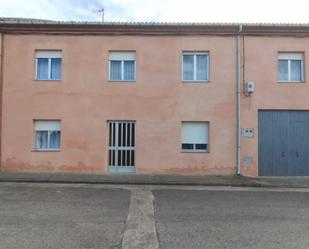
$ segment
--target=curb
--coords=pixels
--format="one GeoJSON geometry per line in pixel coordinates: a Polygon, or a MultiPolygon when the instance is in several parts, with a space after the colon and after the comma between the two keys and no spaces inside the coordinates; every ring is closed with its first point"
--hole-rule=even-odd
{"type": "Polygon", "coordinates": [[[143,185],[163,185],[212,186],[246,187],[282,188],[309,188],[309,177],[249,177],[232,175],[234,176],[203,176],[167,175],[144,175],[124,174],[120,175],[116,174],[109,174],[105,175],[101,174],[88,174],[66,173],[18,173],[0,172],[0,182],[30,183],[81,184],[114,184],[143,185]]]}

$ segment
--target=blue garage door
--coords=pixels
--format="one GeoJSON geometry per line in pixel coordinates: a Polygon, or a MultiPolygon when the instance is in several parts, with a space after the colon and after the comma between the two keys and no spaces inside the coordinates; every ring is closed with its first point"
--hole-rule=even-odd
{"type": "Polygon", "coordinates": [[[289,111],[261,110],[258,114],[258,126],[259,124],[258,132],[259,146],[259,175],[264,176],[309,176],[309,111],[289,111]]]}

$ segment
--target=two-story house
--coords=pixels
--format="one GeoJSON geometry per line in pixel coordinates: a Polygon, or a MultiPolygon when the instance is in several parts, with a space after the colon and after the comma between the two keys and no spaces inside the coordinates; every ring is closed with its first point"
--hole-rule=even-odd
{"type": "Polygon", "coordinates": [[[229,175],[239,173],[245,175],[309,175],[309,88],[306,75],[309,69],[306,59],[309,52],[309,25],[199,24],[119,23],[61,22],[0,18],[1,73],[1,171],[74,172],[158,174],[196,174],[229,175]]]}

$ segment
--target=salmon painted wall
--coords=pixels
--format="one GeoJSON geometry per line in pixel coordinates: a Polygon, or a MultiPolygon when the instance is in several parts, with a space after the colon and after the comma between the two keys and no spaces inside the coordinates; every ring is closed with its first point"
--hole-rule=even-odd
{"type": "Polygon", "coordinates": [[[253,163],[248,165],[242,163],[242,174],[247,175],[258,175],[258,110],[269,109],[274,109],[305,110],[309,110],[309,88],[308,84],[309,70],[309,63],[307,63],[309,59],[309,38],[283,37],[244,37],[244,45],[245,50],[244,57],[245,67],[244,76],[245,82],[254,80],[255,84],[255,91],[249,98],[242,95],[241,104],[241,126],[244,128],[254,128],[255,134],[253,138],[248,138],[242,137],[241,142],[241,150],[242,158],[248,156],[253,158],[253,163]],[[304,67],[305,83],[278,83],[278,63],[277,65],[278,52],[304,52],[304,67]]]}
{"type": "MultiPolygon", "coordinates": [[[[107,120],[136,120],[136,173],[197,174],[235,174],[236,137],[235,80],[235,37],[171,36],[152,37],[148,36],[82,36],[4,35],[3,105],[1,163],[2,170],[8,171],[94,172],[107,174],[107,120]],[[196,83],[186,84],[181,81],[181,61],[182,51],[209,51],[210,59],[210,82],[205,84],[196,83]],[[136,50],[137,80],[133,83],[116,83],[108,81],[108,56],[110,50],[136,50]],[[209,142],[209,153],[180,153],[181,131],[181,121],[210,121],[209,142]],[[61,152],[35,152],[33,119],[61,119],[61,152]],[[62,49],[62,81],[35,81],[35,49],[62,49]]],[[[255,79],[258,85],[270,72],[262,75],[256,72],[255,67],[248,68],[247,76],[260,76],[255,79]]],[[[242,144],[249,147],[244,152],[255,152],[256,146],[253,140],[242,144]]],[[[248,62],[256,57],[261,57],[264,52],[249,51],[248,62]]],[[[251,108],[256,105],[260,107],[263,101],[256,99],[254,94],[251,108]]],[[[255,121],[248,118],[243,120],[254,127],[255,121]]],[[[259,40],[254,40],[248,45],[254,47],[259,44],[259,40]]],[[[257,86],[257,92],[261,91],[270,97],[270,93],[257,86]]],[[[292,86],[283,86],[285,95],[292,86]]],[[[247,99],[243,99],[243,107],[248,108],[247,99]]],[[[257,111],[247,110],[251,117],[257,111]]],[[[267,48],[271,51],[272,46],[271,41],[267,48]]],[[[255,173],[251,168],[245,170],[255,173]]],[[[271,58],[268,52],[266,58],[271,58]]]]}

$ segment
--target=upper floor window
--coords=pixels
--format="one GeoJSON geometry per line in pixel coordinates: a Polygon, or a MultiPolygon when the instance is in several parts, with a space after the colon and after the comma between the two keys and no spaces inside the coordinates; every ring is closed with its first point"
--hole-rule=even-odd
{"type": "Polygon", "coordinates": [[[278,56],[278,80],[284,82],[303,82],[304,80],[304,54],[302,53],[279,53],[278,56]]]}
{"type": "Polygon", "coordinates": [[[61,129],[60,122],[61,121],[55,120],[38,120],[34,122],[35,134],[35,148],[36,150],[47,151],[60,150],[61,129]]]}
{"type": "Polygon", "coordinates": [[[61,78],[61,51],[36,51],[36,80],[60,80],[61,78]]]}
{"type": "Polygon", "coordinates": [[[135,56],[135,52],[110,52],[109,57],[109,80],[114,81],[135,81],[136,79],[136,69],[135,56]]]}
{"type": "Polygon", "coordinates": [[[208,137],[209,123],[207,122],[182,122],[181,133],[181,140],[182,146],[181,144],[182,151],[187,152],[207,152],[208,150],[208,137]]]}
{"type": "Polygon", "coordinates": [[[205,52],[193,52],[195,53],[188,52],[184,52],[182,56],[182,80],[185,81],[190,81],[205,82],[209,81],[209,54],[205,52]]]}

